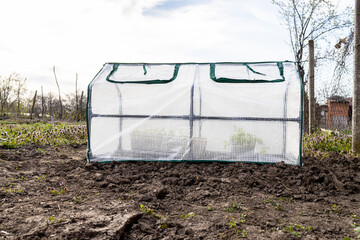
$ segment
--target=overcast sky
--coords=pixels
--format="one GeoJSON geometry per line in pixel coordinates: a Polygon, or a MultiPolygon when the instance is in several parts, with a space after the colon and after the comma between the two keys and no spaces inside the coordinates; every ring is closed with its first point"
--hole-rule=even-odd
{"type": "Polygon", "coordinates": [[[57,77],[64,92],[74,91],[76,72],[79,76],[78,85],[81,90],[86,90],[87,85],[106,62],[195,62],[293,60],[293,54],[288,44],[288,32],[280,23],[276,8],[269,0],[106,0],[0,0],[0,28],[1,32],[0,49],[0,75],[6,76],[12,72],[17,72],[27,79],[27,85],[30,90],[40,90],[41,84],[46,92],[57,92],[52,67],[56,66],[57,77]]]}

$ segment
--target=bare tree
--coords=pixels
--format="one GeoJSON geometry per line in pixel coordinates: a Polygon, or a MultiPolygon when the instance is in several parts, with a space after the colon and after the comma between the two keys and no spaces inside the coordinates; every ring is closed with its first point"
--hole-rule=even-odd
{"type": "Polygon", "coordinates": [[[80,114],[79,112],[80,117],[79,120],[85,116],[85,113],[83,111],[83,103],[84,91],[82,91],[81,94],[79,105],[79,110],[80,114]]]}
{"type": "Polygon", "coordinates": [[[15,80],[17,83],[16,95],[17,109],[17,115],[19,116],[21,112],[20,108],[21,104],[22,97],[27,90],[26,87],[26,78],[23,79],[20,77],[15,80]]]}
{"type": "Polygon", "coordinates": [[[41,116],[43,119],[45,112],[45,99],[43,93],[43,86],[41,86],[41,116]]]}
{"type": "Polygon", "coordinates": [[[47,98],[48,102],[49,116],[52,117],[53,117],[53,107],[54,97],[52,93],[50,92],[49,91],[48,96],[47,98]]]}
{"type": "Polygon", "coordinates": [[[55,70],[55,66],[53,66],[53,71],[55,79],[58,89],[59,99],[60,109],[59,113],[59,117],[61,120],[63,113],[63,108],[61,96],[60,88],[57,78],[55,70]]]}
{"type": "MultiPolygon", "coordinates": [[[[351,26],[352,22],[351,17],[351,9],[347,9],[343,12],[339,12],[336,6],[328,0],[272,0],[272,3],[278,7],[280,15],[289,32],[290,43],[298,69],[304,85],[306,84],[305,76],[304,59],[307,59],[308,51],[307,53],[308,40],[314,40],[315,44],[321,40],[326,40],[330,33],[351,26]]],[[[322,58],[321,53],[317,48],[317,59],[322,58]]]]}
{"type": "Polygon", "coordinates": [[[30,117],[31,120],[34,113],[35,106],[37,94],[37,90],[36,90],[33,98],[31,110],[30,117]]]}
{"type": "Polygon", "coordinates": [[[339,38],[339,39],[335,46],[331,54],[335,57],[336,65],[334,71],[334,86],[341,85],[341,81],[343,78],[345,74],[349,74],[352,69],[352,63],[354,44],[354,29],[352,28],[349,32],[347,36],[343,38],[339,38]]]}
{"type": "Polygon", "coordinates": [[[14,84],[17,79],[18,79],[19,75],[16,73],[12,73],[8,76],[10,77],[1,77],[0,75],[0,112],[3,114],[5,114],[6,107],[7,107],[10,101],[10,98],[13,93],[14,88],[14,84]]]}

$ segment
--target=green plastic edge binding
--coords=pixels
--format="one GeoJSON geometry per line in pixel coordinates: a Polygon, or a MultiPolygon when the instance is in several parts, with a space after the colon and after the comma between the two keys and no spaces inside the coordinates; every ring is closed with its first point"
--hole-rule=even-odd
{"type": "MultiPolygon", "coordinates": [[[[262,162],[234,160],[145,160],[147,159],[141,160],[128,159],[124,160],[115,160],[95,161],[91,161],[95,163],[100,163],[100,164],[104,163],[121,162],[165,162],[172,163],[176,162],[181,163],[209,163],[209,164],[214,162],[219,163],[225,163],[223,164],[232,163],[252,163],[261,165],[270,164],[275,164],[279,162],[262,162]]],[[[297,166],[297,164],[296,164],[290,164],[288,165],[297,166]]]]}
{"type": "MultiPolygon", "coordinates": [[[[303,92],[303,88],[302,79],[299,72],[297,71],[298,76],[300,80],[301,98],[300,115],[299,113],[300,117],[300,138],[299,155],[299,165],[302,166],[303,166],[303,158],[302,154],[303,150],[303,97],[304,93],[303,92]]],[[[294,62],[295,67],[296,69],[296,65],[294,62]]]]}

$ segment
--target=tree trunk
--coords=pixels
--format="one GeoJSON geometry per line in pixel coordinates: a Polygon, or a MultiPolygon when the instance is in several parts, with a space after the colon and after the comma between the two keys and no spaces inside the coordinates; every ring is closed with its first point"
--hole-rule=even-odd
{"type": "Polygon", "coordinates": [[[76,121],[79,121],[80,116],[79,116],[80,114],[78,100],[78,92],[77,87],[78,75],[76,72],[76,76],[75,89],[75,97],[76,111],[75,113],[76,121]]]}
{"type": "Polygon", "coordinates": [[[60,87],[57,79],[55,70],[55,66],[53,66],[53,70],[55,78],[56,83],[57,85],[59,96],[59,102],[60,106],[59,119],[62,119],[63,109],[61,97],[60,87]]]}
{"type": "Polygon", "coordinates": [[[42,111],[41,109],[42,113],[41,115],[43,119],[44,116],[44,110],[45,112],[44,105],[44,101],[43,90],[43,86],[41,86],[41,101],[42,111]]]}
{"type": "Polygon", "coordinates": [[[309,40],[309,134],[310,134],[314,131],[315,127],[315,106],[314,87],[314,42],[313,40],[309,40]]]}
{"type": "Polygon", "coordinates": [[[77,121],[80,121],[81,120],[83,116],[81,115],[83,115],[82,112],[83,106],[82,108],[83,103],[83,99],[84,91],[82,91],[79,104],[79,120],[77,121]]]}
{"type": "Polygon", "coordinates": [[[353,111],[352,116],[352,149],[355,153],[360,154],[360,30],[359,32],[360,24],[360,0],[355,0],[355,9],[354,40],[354,78],[352,110],[353,111]]]}
{"type": "Polygon", "coordinates": [[[37,91],[36,89],[35,94],[33,99],[32,106],[30,115],[30,119],[32,119],[32,118],[34,111],[35,104],[37,95],[37,91]]]}

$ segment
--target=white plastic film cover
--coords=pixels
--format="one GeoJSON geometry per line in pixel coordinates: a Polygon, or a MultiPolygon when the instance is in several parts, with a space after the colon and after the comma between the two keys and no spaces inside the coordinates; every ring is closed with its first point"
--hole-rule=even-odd
{"type": "Polygon", "coordinates": [[[134,64],[118,63],[107,63],[88,86],[87,118],[88,128],[88,160],[101,162],[138,160],[143,161],[205,161],[273,163],[283,161],[288,164],[301,165],[302,127],[302,91],[301,82],[294,63],[290,62],[267,62],[263,63],[200,63],[158,64],[138,63],[134,64]]]}

